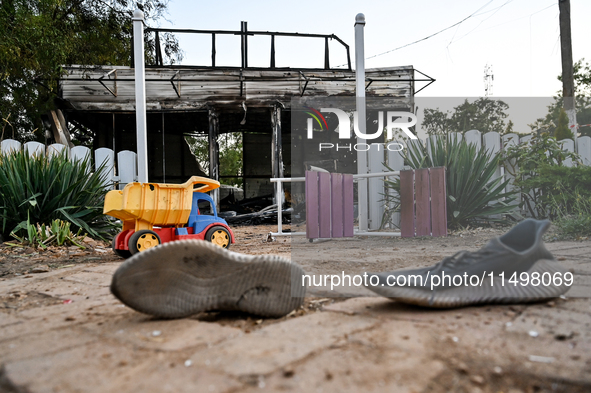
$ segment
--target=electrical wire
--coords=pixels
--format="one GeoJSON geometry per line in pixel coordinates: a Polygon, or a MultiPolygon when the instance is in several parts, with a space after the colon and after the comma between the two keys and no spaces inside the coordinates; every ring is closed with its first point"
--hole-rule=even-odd
{"type": "Polygon", "coordinates": [[[453,42],[458,41],[465,37],[471,33],[479,27],[484,22],[489,19],[493,16],[502,8],[509,3],[513,1],[514,0],[507,0],[505,3],[498,7],[496,9],[493,13],[486,18],[480,21],[480,23],[474,28],[456,40],[452,39],[448,45],[448,46],[452,44],[453,42]]]}
{"type": "Polygon", "coordinates": [[[424,41],[433,37],[454,27],[459,25],[469,19],[473,17],[480,11],[495,0],[491,0],[474,12],[460,21],[437,32],[427,36],[423,38],[402,46],[365,58],[367,60],[387,54],[395,51],[415,44],[424,41]]]}
{"type": "MultiPolygon", "coordinates": [[[[485,21],[494,15],[502,8],[514,0],[509,0],[500,6],[484,12],[478,13],[495,0],[491,0],[474,12],[462,20],[439,31],[423,38],[404,45],[369,57],[366,57],[365,60],[372,59],[407,47],[429,39],[437,35],[461,24],[467,20],[474,17],[486,14],[486,13],[493,12],[490,16],[481,21],[478,26],[456,40],[455,37],[456,32],[447,46],[448,47],[454,42],[459,40],[471,33],[485,21]]],[[[529,15],[506,22],[481,30],[482,31],[486,30],[518,20],[529,17],[556,5],[552,4],[529,15]]],[[[338,67],[346,66],[346,64],[335,66],[338,67]]]]}

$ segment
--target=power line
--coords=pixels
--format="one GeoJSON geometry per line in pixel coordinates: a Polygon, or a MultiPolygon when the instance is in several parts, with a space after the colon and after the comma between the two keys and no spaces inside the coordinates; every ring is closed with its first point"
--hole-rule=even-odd
{"type": "MultiPolygon", "coordinates": [[[[458,25],[473,17],[482,15],[490,12],[494,13],[488,17],[477,26],[477,27],[492,16],[507,4],[514,0],[509,0],[500,6],[481,13],[477,13],[495,0],[490,0],[490,1],[468,16],[460,21],[437,32],[423,38],[393,49],[366,58],[365,60],[367,60],[387,54],[421,42],[433,37],[458,25]]],[[[543,11],[556,5],[552,4],[531,14],[487,28],[479,31],[487,30],[531,16],[543,11]]],[[[453,38],[448,45],[463,38],[475,30],[476,28],[456,40],[453,38]]],[[[338,67],[346,66],[346,64],[335,66],[338,67]]]]}
{"type": "Polygon", "coordinates": [[[391,50],[368,57],[365,59],[368,60],[380,56],[390,53],[395,51],[415,44],[424,41],[437,35],[454,27],[459,25],[469,19],[473,17],[480,11],[495,0],[490,0],[483,6],[471,14],[460,21],[437,32],[423,38],[402,46],[395,48],[391,50]]]}
{"type": "Polygon", "coordinates": [[[514,19],[505,22],[479,30],[479,32],[480,32],[492,29],[510,23],[526,18],[530,18],[534,15],[552,7],[555,7],[556,5],[557,4],[553,3],[552,4],[531,14],[527,15],[514,19]]]}
{"type": "Polygon", "coordinates": [[[480,23],[473,29],[456,40],[452,39],[448,45],[448,46],[452,44],[453,42],[458,41],[465,37],[471,33],[479,27],[484,22],[489,19],[493,16],[502,8],[509,3],[513,1],[514,0],[507,0],[505,3],[500,6],[496,8],[494,12],[486,18],[480,21],[480,23]]]}

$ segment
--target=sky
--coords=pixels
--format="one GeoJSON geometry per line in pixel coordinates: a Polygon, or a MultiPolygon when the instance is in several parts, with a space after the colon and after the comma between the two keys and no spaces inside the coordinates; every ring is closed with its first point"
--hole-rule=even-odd
{"type": "MultiPolygon", "coordinates": [[[[547,105],[562,87],[557,78],[561,70],[558,0],[425,0],[403,1],[318,1],[302,0],[292,3],[262,0],[252,1],[208,1],[170,0],[168,14],[158,27],[201,29],[240,30],[240,21],[248,21],[248,30],[335,34],[350,46],[353,65],[355,56],[354,35],[355,16],[359,13],[365,14],[365,68],[373,68],[409,65],[435,79],[435,83],[418,93],[417,97],[481,97],[485,95],[485,67],[492,69],[492,97],[502,99],[508,97],[545,97],[549,99],[524,103],[528,110],[524,120],[513,120],[519,132],[529,132],[528,123],[545,115],[547,105]]],[[[275,41],[277,66],[306,67],[323,67],[325,43],[320,39],[285,38],[279,37],[275,41]]],[[[585,58],[591,63],[591,46],[587,41],[591,34],[591,0],[571,0],[571,17],[573,61],[585,58]]],[[[211,36],[180,33],[179,38],[185,56],[182,65],[211,65],[211,36]]],[[[217,36],[217,65],[240,66],[240,38],[236,36],[217,36]]],[[[264,36],[249,38],[249,66],[269,66],[270,37],[264,36]]],[[[335,41],[330,41],[331,66],[347,63],[345,50],[335,41]]],[[[443,110],[452,109],[460,100],[437,101],[443,110]]]]}
{"type": "MultiPolygon", "coordinates": [[[[561,84],[556,78],[561,71],[558,0],[427,0],[401,1],[316,1],[302,0],[292,3],[262,0],[254,1],[204,1],[170,0],[167,21],[162,21],[159,27],[206,29],[239,30],[241,21],[248,21],[248,30],[335,34],[349,45],[354,59],[354,21],[357,13],[364,13],[366,18],[365,35],[366,68],[387,67],[409,65],[438,80],[418,95],[437,97],[477,97],[485,94],[484,79],[485,67],[490,64],[494,77],[491,96],[502,97],[551,96],[561,89],[561,84]],[[391,51],[456,25],[430,38],[397,50],[391,51]]],[[[323,41],[318,39],[300,39],[276,38],[277,66],[298,66],[319,67],[323,65],[323,41]]],[[[573,56],[574,61],[585,58],[591,61],[591,45],[587,42],[591,34],[591,0],[571,0],[571,17],[573,56]]],[[[184,34],[179,36],[185,55],[184,64],[210,64],[211,38],[204,36],[191,40],[184,34]]],[[[217,63],[221,65],[240,65],[240,37],[217,37],[217,63]]],[[[270,37],[256,37],[249,40],[249,65],[267,66],[269,61],[270,37]]],[[[331,41],[331,66],[346,63],[345,52],[337,42],[331,41]]]]}

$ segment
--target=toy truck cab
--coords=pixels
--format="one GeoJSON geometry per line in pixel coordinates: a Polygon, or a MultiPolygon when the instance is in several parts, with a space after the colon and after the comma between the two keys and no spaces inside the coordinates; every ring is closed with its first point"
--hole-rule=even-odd
{"type": "Polygon", "coordinates": [[[218,216],[214,201],[209,195],[204,193],[195,191],[193,192],[192,207],[186,227],[176,228],[176,236],[188,236],[191,229],[194,236],[193,238],[209,241],[224,248],[228,248],[230,244],[234,242],[233,234],[229,228],[226,221],[218,216]],[[208,202],[212,214],[201,214],[199,207],[199,202],[208,202]]]}
{"type": "Polygon", "coordinates": [[[185,239],[192,239],[209,241],[225,249],[235,242],[234,235],[224,219],[218,217],[214,202],[206,192],[219,187],[219,182],[201,177],[194,176],[183,184],[130,183],[122,190],[109,191],[105,196],[104,213],[120,219],[123,223],[123,230],[113,238],[113,249],[118,255],[126,257],[170,241],[185,239]],[[212,214],[202,214],[199,208],[199,203],[207,205],[212,214]]]}

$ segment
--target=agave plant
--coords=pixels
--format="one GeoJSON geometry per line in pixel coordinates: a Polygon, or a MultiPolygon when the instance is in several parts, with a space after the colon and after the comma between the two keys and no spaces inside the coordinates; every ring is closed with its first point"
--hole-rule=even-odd
{"type": "MultiPolygon", "coordinates": [[[[515,209],[516,205],[511,204],[516,198],[517,191],[504,191],[509,180],[503,181],[502,177],[493,178],[499,163],[499,157],[483,147],[479,148],[473,144],[449,136],[430,139],[428,146],[419,140],[415,140],[407,144],[404,154],[405,163],[414,169],[436,167],[446,167],[447,217],[449,228],[456,228],[467,225],[479,220],[498,221],[504,220],[493,216],[508,213],[515,209]]],[[[400,188],[399,180],[386,181],[386,187],[398,192],[400,188]]],[[[398,205],[397,193],[387,192],[387,200],[389,204],[398,205]]]]}
{"type": "Polygon", "coordinates": [[[70,222],[74,230],[81,230],[98,239],[108,237],[116,226],[110,219],[102,214],[104,199],[107,188],[100,176],[100,169],[93,172],[90,158],[74,162],[67,158],[66,153],[49,158],[44,156],[31,156],[23,151],[0,154],[0,232],[6,239],[11,232],[18,234],[27,231],[27,223],[49,223],[56,219],[70,222]]]}

